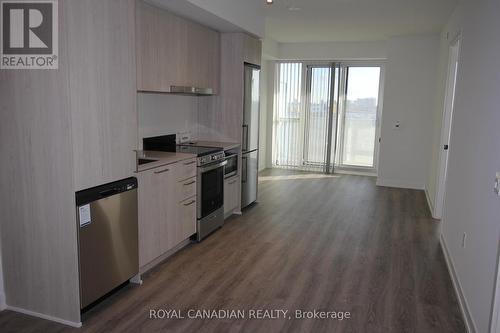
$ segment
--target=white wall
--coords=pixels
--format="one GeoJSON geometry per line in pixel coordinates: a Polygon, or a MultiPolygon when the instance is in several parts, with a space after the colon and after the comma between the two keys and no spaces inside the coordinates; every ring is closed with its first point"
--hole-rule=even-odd
{"type": "Polygon", "coordinates": [[[0,311],[4,310],[6,306],[5,293],[4,285],[3,280],[3,270],[1,250],[1,242],[0,244],[0,311]]]}
{"type": "Polygon", "coordinates": [[[406,36],[391,38],[388,43],[383,112],[381,130],[381,138],[378,179],[377,184],[384,186],[424,189],[427,182],[429,153],[433,128],[432,123],[436,86],[436,73],[438,62],[439,36],[406,36]],[[398,120],[401,125],[399,129],[394,129],[394,125],[398,120]]]}
{"type": "Polygon", "coordinates": [[[265,18],[264,7],[262,3],[258,1],[238,0],[187,0],[191,3],[241,28],[246,31],[259,37],[263,37],[265,32],[265,18]]]}
{"type": "Polygon", "coordinates": [[[272,133],[273,115],[274,93],[274,79],[275,61],[267,58],[263,58],[261,68],[261,94],[260,117],[259,140],[259,170],[272,167],[272,133]]]}
{"type": "Polygon", "coordinates": [[[441,130],[444,107],[444,102],[446,90],[446,84],[448,71],[449,51],[450,43],[454,41],[459,33],[461,26],[462,15],[463,11],[461,7],[457,7],[449,19],[440,36],[440,41],[439,64],[437,74],[437,81],[435,107],[433,118],[433,126],[432,143],[430,148],[429,171],[426,188],[427,194],[432,208],[436,207],[436,187],[438,174],[439,160],[439,155],[441,151],[441,130]]]}
{"type": "Polygon", "coordinates": [[[269,68],[270,66],[269,62],[263,59],[261,64],[260,83],[260,104],[259,127],[259,165],[258,167],[260,171],[266,168],[267,134],[267,113],[273,111],[268,109],[268,98],[272,98],[272,94],[268,94],[269,84],[267,80],[269,68]]]}
{"type": "Polygon", "coordinates": [[[237,0],[143,0],[154,5],[168,10],[178,15],[200,23],[221,32],[246,32],[261,38],[264,37],[265,27],[265,4],[259,1],[237,0]]]}
{"type": "Polygon", "coordinates": [[[493,182],[496,172],[500,170],[500,140],[499,136],[500,110],[500,23],[498,16],[500,9],[500,2],[496,0],[469,0],[464,3],[464,19],[460,25],[462,31],[461,46],[449,156],[449,163],[442,232],[446,244],[471,314],[478,332],[488,332],[492,303],[499,246],[500,224],[500,198],[493,193],[493,182]],[[461,247],[463,232],[467,233],[466,248],[461,247]]]}
{"type": "Polygon", "coordinates": [[[339,42],[317,43],[278,43],[278,58],[284,60],[365,60],[376,60],[385,59],[387,56],[387,48],[385,40],[378,42],[339,42]]]}
{"type": "Polygon", "coordinates": [[[181,131],[191,131],[195,139],[198,134],[198,97],[194,96],[171,95],[167,94],[138,93],[137,104],[138,102],[139,130],[139,142],[138,147],[142,150],[142,139],[146,137],[170,134],[175,134],[181,131]]]}

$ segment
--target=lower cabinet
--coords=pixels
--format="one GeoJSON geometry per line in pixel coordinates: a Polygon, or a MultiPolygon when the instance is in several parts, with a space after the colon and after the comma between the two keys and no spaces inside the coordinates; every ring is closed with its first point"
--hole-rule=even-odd
{"type": "Polygon", "coordinates": [[[232,214],[234,210],[236,210],[239,206],[239,200],[240,182],[239,184],[240,176],[234,176],[224,180],[224,216],[226,217],[232,214]]]}
{"type": "Polygon", "coordinates": [[[139,244],[139,263],[142,267],[164,254],[188,238],[196,232],[196,177],[182,180],[189,172],[183,168],[191,168],[190,164],[186,165],[185,161],[171,164],[140,172],[137,174],[138,182],[139,244]]]}
{"type": "Polygon", "coordinates": [[[180,210],[179,227],[180,225],[178,236],[181,241],[188,238],[196,233],[196,197],[185,200],[180,203],[180,207],[179,212],[180,210]]]}

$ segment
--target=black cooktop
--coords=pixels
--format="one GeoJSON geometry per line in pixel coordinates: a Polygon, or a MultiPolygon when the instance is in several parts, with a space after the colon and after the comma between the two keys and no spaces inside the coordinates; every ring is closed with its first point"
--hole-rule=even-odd
{"type": "Polygon", "coordinates": [[[197,146],[192,144],[184,145],[176,145],[176,135],[175,134],[171,135],[158,136],[156,137],[143,138],[143,150],[155,151],[174,152],[178,152],[195,154],[199,157],[208,155],[219,152],[223,150],[222,148],[209,147],[197,146]]]}
{"type": "Polygon", "coordinates": [[[177,145],[176,148],[176,152],[188,153],[195,154],[199,157],[209,155],[215,153],[220,152],[223,150],[220,148],[211,147],[207,147],[188,145],[177,145]]]}

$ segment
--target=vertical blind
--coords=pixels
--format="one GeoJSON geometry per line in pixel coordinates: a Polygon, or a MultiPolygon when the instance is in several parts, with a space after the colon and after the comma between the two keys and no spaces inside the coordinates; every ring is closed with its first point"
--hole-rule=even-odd
{"type": "Polygon", "coordinates": [[[329,66],[308,66],[302,63],[277,63],[276,69],[275,92],[275,105],[273,121],[273,163],[274,167],[297,168],[304,170],[320,170],[324,169],[327,148],[330,86],[330,81],[331,70],[329,66]]]}
{"type": "Polygon", "coordinates": [[[304,114],[304,97],[303,67],[302,63],[278,63],[276,67],[275,110],[273,120],[273,165],[280,167],[298,167],[302,165],[302,161],[304,142],[304,125],[305,121],[304,114]]]}
{"type": "Polygon", "coordinates": [[[275,94],[273,120],[273,146],[272,155],[274,167],[291,168],[314,171],[333,172],[333,165],[343,167],[374,168],[375,143],[380,73],[380,66],[350,65],[326,63],[280,62],[276,64],[275,83],[275,94]]]}

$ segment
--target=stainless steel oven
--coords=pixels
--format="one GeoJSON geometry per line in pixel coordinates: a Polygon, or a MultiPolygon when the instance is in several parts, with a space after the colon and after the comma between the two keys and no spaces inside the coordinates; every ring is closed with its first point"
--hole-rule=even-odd
{"type": "Polygon", "coordinates": [[[198,202],[197,213],[197,240],[200,241],[205,237],[223,225],[224,219],[224,168],[227,163],[227,160],[220,160],[215,162],[198,165],[197,184],[198,182],[197,195],[198,202]]]}
{"type": "Polygon", "coordinates": [[[225,159],[227,163],[225,167],[224,177],[227,178],[231,177],[237,174],[238,172],[238,154],[236,153],[232,153],[228,151],[229,152],[225,152],[225,159]]]}

